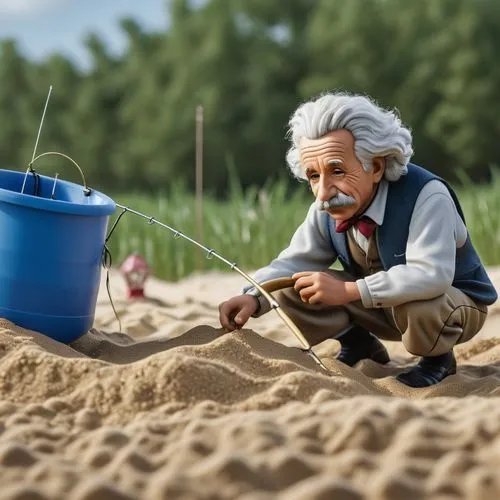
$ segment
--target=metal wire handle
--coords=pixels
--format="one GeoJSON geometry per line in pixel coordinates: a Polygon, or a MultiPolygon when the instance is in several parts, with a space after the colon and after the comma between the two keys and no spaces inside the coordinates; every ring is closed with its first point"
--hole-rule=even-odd
{"type": "Polygon", "coordinates": [[[71,162],[78,170],[81,176],[83,181],[84,195],[89,196],[92,191],[87,185],[85,177],[83,171],[77,163],[77,162],[67,155],[66,154],[54,151],[50,151],[48,152],[42,153],[35,157],[33,159],[29,164],[27,169],[25,175],[21,191],[21,195],[24,191],[28,174],[32,173],[36,175],[33,165],[36,161],[44,156],[50,155],[54,155],[61,156],[65,158],[71,162]]]}

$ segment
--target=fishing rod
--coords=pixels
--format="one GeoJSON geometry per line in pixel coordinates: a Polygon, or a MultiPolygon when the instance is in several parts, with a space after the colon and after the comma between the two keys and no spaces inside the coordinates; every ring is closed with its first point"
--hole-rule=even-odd
{"type": "MultiPolygon", "coordinates": [[[[183,238],[203,250],[207,253],[207,258],[215,257],[230,267],[230,269],[236,271],[256,288],[268,301],[271,307],[288,327],[303,346],[302,350],[311,356],[320,367],[326,371],[328,370],[321,360],[312,349],[309,343],[302,333],[287,314],[283,310],[270,293],[245,272],[239,268],[237,264],[228,260],[212,249],[205,246],[199,242],[165,223],[159,221],[153,217],[140,212],[118,203],[114,203],[123,211],[118,216],[110,230],[106,238],[106,244],[123,215],[127,212],[146,219],[150,225],[156,224],[172,232],[175,238],[183,238]]],[[[105,261],[111,257],[105,244],[105,261]]],[[[110,265],[109,263],[105,266],[109,269],[110,265]]]]}
{"type": "MultiPolygon", "coordinates": [[[[121,322],[116,310],[110,293],[109,272],[112,262],[111,254],[107,246],[108,241],[124,214],[128,212],[143,218],[147,220],[149,224],[156,224],[171,231],[175,238],[183,238],[207,252],[207,258],[215,257],[237,272],[255,287],[268,301],[271,307],[288,327],[303,346],[302,350],[311,356],[322,369],[329,371],[312,349],[309,343],[291,319],[283,310],[271,294],[250,276],[239,268],[237,264],[229,261],[218,253],[172,227],[159,221],[152,217],[120,204],[114,204],[123,210],[118,216],[105,239],[102,257],[102,265],[107,270],[106,281],[106,287],[112,308],[121,330],[121,322]]],[[[90,196],[92,190],[88,187],[82,170],[75,160],[65,154],[55,151],[43,153],[36,156],[37,149],[52,90],[51,84],[45,103],[33,151],[32,159],[27,168],[21,190],[22,195],[24,192],[28,174],[31,173],[35,178],[35,185],[38,186],[39,177],[33,166],[38,159],[47,155],[58,155],[70,160],[78,169],[83,180],[84,196],[90,196]]],[[[56,174],[50,198],[55,200],[55,189],[59,174],[56,174]]],[[[34,191],[38,196],[38,187],[34,191]]]]}

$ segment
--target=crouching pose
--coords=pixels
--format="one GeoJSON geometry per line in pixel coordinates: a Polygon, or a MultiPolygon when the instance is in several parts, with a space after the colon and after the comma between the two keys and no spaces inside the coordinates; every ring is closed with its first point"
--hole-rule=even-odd
{"type": "MultiPolygon", "coordinates": [[[[421,357],[417,365],[396,377],[400,382],[417,388],[438,383],[457,370],[453,347],[474,337],[485,323],[488,306],[497,300],[497,294],[471,242],[457,196],[445,181],[427,170],[409,162],[413,153],[411,133],[394,113],[383,109],[367,97],[342,93],[331,93],[302,104],[296,110],[289,121],[291,145],[287,155],[288,166],[298,180],[307,180],[315,197],[302,224],[297,228],[288,246],[268,265],[257,271],[253,278],[260,284],[282,277],[293,277],[293,287],[276,292],[274,296],[312,345],[334,337],[342,344],[337,360],[352,366],[364,358],[387,364],[389,356],[380,339],[401,341],[408,352],[421,357]],[[337,260],[343,266],[343,272],[329,269],[337,260]]],[[[221,325],[229,331],[242,327],[251,316],[257,317],[269,311],[268,301],[254,288],[246,287],[241,294],[219,305],[221,325]]]]}

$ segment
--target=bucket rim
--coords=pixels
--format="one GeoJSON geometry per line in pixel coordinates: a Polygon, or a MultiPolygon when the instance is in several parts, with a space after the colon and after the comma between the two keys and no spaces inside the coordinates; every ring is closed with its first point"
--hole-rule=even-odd
{"type": "MultiPolygon", "coordinates": [[[[113,214],[116,210],[116,204],[110,197],[103,193],[92,188],[90,197],[95,196],[99,198],[103,202],[99,204],[85,204],[47,198],[43,198],[25,193],[21,193],[0,187],[0,202],[5,202],[16,205],[47,211],[74,215],[93,216],[103,216],[113,214]]],[[[58,178],[57,183],[84,190],[84,187],[76,183],[58,178]]],[[[0,169],[0,173],[5,172],[10,175],[25,176],[25,172],[7,169],[0,169]]],[[[36,173],[42,178],[53,182],[56,178],[36,173]]]]}

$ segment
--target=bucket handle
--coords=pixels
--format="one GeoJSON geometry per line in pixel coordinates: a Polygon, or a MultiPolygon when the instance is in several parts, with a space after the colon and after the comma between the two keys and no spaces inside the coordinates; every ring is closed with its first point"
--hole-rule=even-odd
{"type": "Polygon", "coordinates": [[[69,160],[79,171],[83,181],[84,191],[84,196],[89,196],[91,193],[91,189],[87,185],[84,174],[82,170],[75,160],[63,153],[52,151],[48,152],[42,153],[37,156],[30,162],[26,172],[22,188],[21,193],[24,192],[24,189],[28,173],[36,173],[32,165],[39,159],[44,156],[51,155],[58,155],[63,157],[69,160]]]}

